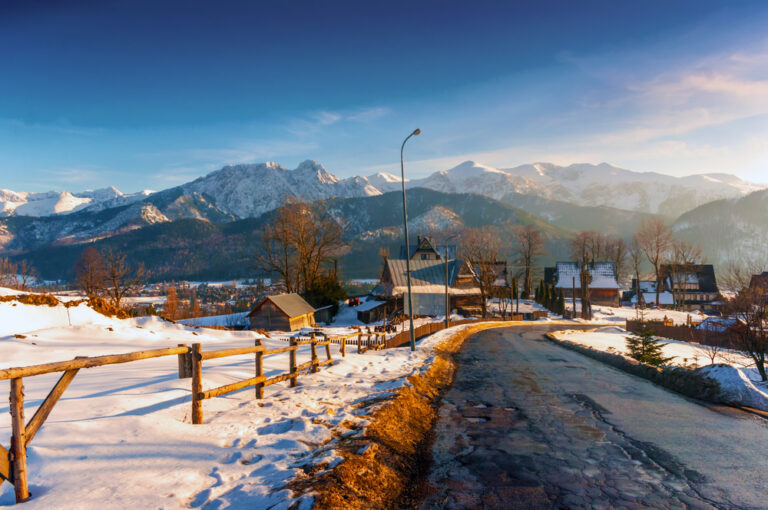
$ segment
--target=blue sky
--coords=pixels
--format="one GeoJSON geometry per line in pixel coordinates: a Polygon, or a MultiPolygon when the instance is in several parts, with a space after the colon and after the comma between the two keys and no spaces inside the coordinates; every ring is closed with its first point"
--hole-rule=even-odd
{"type": "Polygon", "coordinates": [[[768,183],[768,2],[701,1],[578,2],[427,1],[347,2],[139,2],[0,2],[0,187],[19,190],[82,189],[114,185],[122,190],[161,189],[190,180],[229,163],[276,161],[291,169],[304,159],[316,159],[339,176],[398,170],[399,142],[416,126],[424,132],[408,146],[409,172],[414,178],[470,159],[504,168],[535,161],[612,163],[630,169],[683,175],[702,172],[725,172],[768,183]]]}

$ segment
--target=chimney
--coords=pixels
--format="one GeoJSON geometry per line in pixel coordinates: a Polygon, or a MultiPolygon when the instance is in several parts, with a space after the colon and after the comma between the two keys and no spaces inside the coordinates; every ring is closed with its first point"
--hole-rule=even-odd
{"type": "Polygon", "coordinates": [[[419,246],[420,245],[422,240],[421,235],[418,235],[417,238],[417,246],[419,246]]]}

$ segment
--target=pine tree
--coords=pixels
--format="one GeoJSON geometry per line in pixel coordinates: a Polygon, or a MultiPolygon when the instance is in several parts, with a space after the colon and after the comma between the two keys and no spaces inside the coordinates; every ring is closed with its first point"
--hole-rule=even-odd
{"type": "Polygon", "coordinates": [[[644,326],[641,332],[637,335],[626,337],[626,346],[630,357],[640,362],[655,366],[659,366],[664,364],[673,359],[675,357],[664,357],[662,354],[663,347],[654,336],[652,331],[648,326],[644,326]]]}

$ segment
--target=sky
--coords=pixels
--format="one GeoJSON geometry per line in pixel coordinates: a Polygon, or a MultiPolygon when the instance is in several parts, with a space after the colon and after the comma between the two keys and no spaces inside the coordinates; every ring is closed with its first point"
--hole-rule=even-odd
{"type": "Polygon", "coordinates": [[[150,1],[17,2],[0,0],[0,187],[19,191],[78,190],[115,186],[125,192],[166,188],[188,181],[229,164],[275,161],[290,169],[307,159],[317,160],[339,177],[399,171],[399,148],[405,136],[418,126],[423,133],[407,143],[407,177],[421,177],[471,159],[500,169],[543,160],[559,164],[608,162],[627,169],[681,175],[709,172],[733,173],[752,182],[768,182],[768,1],[725,1],[447,1],[150,1]]]}

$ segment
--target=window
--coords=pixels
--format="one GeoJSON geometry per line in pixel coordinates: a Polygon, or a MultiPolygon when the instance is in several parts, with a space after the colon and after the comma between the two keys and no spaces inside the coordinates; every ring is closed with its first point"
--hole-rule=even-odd
{"type": "Polygon", "coordinates": [[[428,258],[428,254],[422,254],[421,257],[422,260],[427,260],[428,258]]]}

